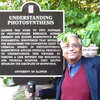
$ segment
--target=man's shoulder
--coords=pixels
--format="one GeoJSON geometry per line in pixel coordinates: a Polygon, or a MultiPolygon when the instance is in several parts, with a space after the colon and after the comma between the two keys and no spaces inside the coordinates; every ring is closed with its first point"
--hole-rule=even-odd
{"type": "Polygon", "coordinates": [[[100,65],[100,56],[96,56],[92,57],[82,57],[83,62],[90,62],[95,64],[99,63],[100,65]]]}
{"type": "Polygon", "coordinates": [[[95,56],[90,58],[92,59],[90,60],[95,61],[99,61],[100,63],[100,56],[95,56]]]}
{"type": "Polygon", "coordinates": [[[96,56],[92,58],[92,61],[96,64],[100,64],[100,56],[96,56]]]}
{"type": "Polygon", "coordinates": [[[100,56],[96,56],[92,57],[82,57],[82,59],[87,60],[100,60],[100,56]]]}

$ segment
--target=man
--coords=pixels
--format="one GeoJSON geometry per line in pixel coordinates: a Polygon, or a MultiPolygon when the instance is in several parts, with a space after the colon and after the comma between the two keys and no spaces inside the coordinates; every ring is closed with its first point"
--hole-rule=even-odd
{"type": "MultiPolygon", "coordinates": [[[[44,99],[49,98],[56,98],[56,100],[100,100],[100,56],[97,56],[92,58],[88,58],[82,57],[82,44],[81,39],[77,37],[78,36],[74,34],[70,34],[66,36],[67,39],[67,43],[61,42],[61,46],[63,54],[66,60],[66,65],[61,78],[56,78],[54,84],[52,88],[39,90],[39,93],[37,90],[36,95],[44,99]]],[[[25,94],[27,98],[28,98],[32,95],[27,92],[25,94]]]]}

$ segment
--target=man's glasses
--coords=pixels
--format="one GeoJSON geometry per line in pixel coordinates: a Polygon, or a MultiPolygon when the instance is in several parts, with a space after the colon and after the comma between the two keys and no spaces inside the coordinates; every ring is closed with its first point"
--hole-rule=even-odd
{"type": "Polygon", "coordinates": [[[69,49],[71,47],[74,49],[76,49],[80,47],[80,45],[75,43],[71,44],[65,44],[63,47],[63,49],[69,49]]]}

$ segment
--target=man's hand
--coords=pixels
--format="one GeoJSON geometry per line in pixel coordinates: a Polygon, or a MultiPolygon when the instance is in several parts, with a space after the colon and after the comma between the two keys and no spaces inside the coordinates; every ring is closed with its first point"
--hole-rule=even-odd
{"type": "Polygon", "coordinates": [[[25,93],[26,99],[29,99],[32,95],[32,93],[29,93],[26,88],[25,93]]]}
{"type": "MultiPolygon", "coordinates": [[[[32,95],[32,93],[29,93],[27,90],[28,86],[26,84],[25,89],[25,95],[28,100],[32,95]]],[[[39,92],[40,91],[36,90],[35,95],[36,96],[38,97],[39,96],[39,92]]]]}

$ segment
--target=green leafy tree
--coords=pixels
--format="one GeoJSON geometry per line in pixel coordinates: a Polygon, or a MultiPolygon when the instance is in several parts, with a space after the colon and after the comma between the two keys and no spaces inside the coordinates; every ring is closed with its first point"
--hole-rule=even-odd
{"type": "MultiPolygon", "coordinates": [[[[73,33],[77,34],[81,39],[82,37],[84,47],[85,46],[89,46],[91,44],[96,44],[99,48],[100,50],[100,16],[98,14],[98,8],[100,5],[98,5],[98,0],[0,0],[2,2],[3,2],[1,6],[0,5],[0,10],[17,10],[21,9],[22,4],[28,1],[34,1],[38,3],[44,11],[45,10],[64,10],[65,14],[65,32],[61,34],[58,36],[58,40],[62,40],[63,37],[64,39],[65,34],[73,33]]],[[[100,51],[99,52],[100,54],[100,51]]]]}
{"type": "Polygon", "coordinates": [[[82,37],[84,47],[85,46],[89,46],[91,44],[96,44],[100,49],[100,16],[98,14],[98,0],[0,0],[2,2],[3,2],[1,6],[0,5],[0,10],[17,10],[21,9],[22,4],[28,1],[34,1],[38,3],[41,7],[42,10],[64,10],[65,14],[65,29],[64,33],[63,33],[58,36],[58,40],[62,40],[63,37],[64,39],[65,34],[73,33],[77,34],[81,39],[82,37]]]}

